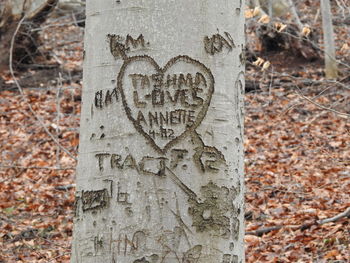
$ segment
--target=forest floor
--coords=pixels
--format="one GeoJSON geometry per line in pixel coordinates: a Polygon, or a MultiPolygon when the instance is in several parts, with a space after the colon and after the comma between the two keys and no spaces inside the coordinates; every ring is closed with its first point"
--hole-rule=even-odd
{"type": "MultiPolygon", "coordinates": [[[[247,67],[247,83],[255,87],[245,95],[246,238],[246,262],[350,262],[350,217],[343,217],[328,223],[320,224],[323,219],[334,217],[350,208],[350,125],[349,121],[350,107],[350,68],[342,65],[340,81],[328,81],[324,79],[321,60],[309,61],[297,59],[286,51],[263,53],[258,50],[263,58],[272,64],[265,70],[248,60],[247,67]]],[[[71,17],[52,19],[42,28],[43,48],[51,53],[51,64],[57,66],[52,69],[38,70],[29,69],[16,75],[24,89],[24,95],[20,94],[14,80],[9,73],[2,73],[7,88],[0,90],[0,262],[69,262],[74,201],[76,161],[64,152],[65,148],[76,157],[79,140],[79,122],[82,84],[81,77],[83,48],[82,43],[83,29],[75,25],[71,17]],[[49,137],[48,132],[59,139],[59,146],[49,137]],[[43,128],[38,119],[42,121],[48,131],[43,128]]],[[[348,27],[336,26],[338,51],[346,43],[350,45],[348,27]]],[[[346,49],[337,54],[345,64],[350,54],[346,49]]]]}

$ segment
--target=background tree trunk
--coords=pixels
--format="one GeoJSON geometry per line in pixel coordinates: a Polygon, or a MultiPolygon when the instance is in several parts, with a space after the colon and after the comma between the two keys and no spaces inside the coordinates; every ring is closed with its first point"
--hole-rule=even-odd
{"type": "Polygon", "coordinates": [[[79,160],[77,176],[76,213],[75,218],[72,263],[112,262],[127,263],[196,262],[200,263],[227,262],[244,262],[243,147],[243,100],[242,95],[244,88],[244,1],[230,0],[204,1],[200,0],[157,1],[89,0],[86,7],[87,16],[85,42],[84,81],[79,160]]]}
{"type": "Polygon", "coordinates": [[[299,31],[302,32],[304,26],[301,21],[298,14],[296,7],[293,1],[294,0],[288,0],[288,5],[292,15],[293,15],[295,21],[297,26],[298,26],[299,31]]]}
{"type": "Polygon", "coordinates": [[[248,6],[251,8],[260,7],[262,11],[262,15],[268,14],[270,17],[281,16],[285,14],[289,11],[289,8],[287,0],[249,0],[248,6]]]}
{"type": "Polygon", "coordinates": [[[332,16],[330,2],[329,0],[321,0],[322,21],[323,27],[324,44],[325,52],[325,70],[326,78],[330,79],[334,79],[337,78],[338,74],[337,63],[335,57],[334,30],[333,32],[332,16]]]}
{"type": "Polygon", "coordinates": [[[9,63],[9,55],[12,38],[20,20],[25,17],[17,34],[14,45],[13,52],[14,67],[17,68],[27,64],[35,63],[35,59],[38,55],[38,48],[40,45],[39,32],[31,30],[37,27],[46,20],[47,17],[55,7],[58,1],[59,0],[42,0],[32,1],[18,0],[14,1],[6,0],[0,0],[0,70],[4,70],[8,69],[9,63]]]}

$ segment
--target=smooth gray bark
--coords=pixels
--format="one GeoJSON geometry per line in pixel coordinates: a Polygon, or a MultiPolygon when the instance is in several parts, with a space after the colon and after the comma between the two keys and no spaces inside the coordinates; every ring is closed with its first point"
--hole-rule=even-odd
{"type": "Polygon", "coordinates": [[[303,25],[300,19],[295,5],[293,1],[294,0],[288,0],[288,4],[292,14],[300,32],[302,31],[304,26],[303,25]]]}
{"type": "Polygon", "coordinates": [[[18,15],[24,12],[24,13],[29,14],[32,12],[33,12],[43,4],[47,1],[45,0],[12,0],[10,1],[12,8],[12,14],[14,15],[18,15]]]}
{"type": "Polygon", "coordinates": [[[262,15],[266,15],[267,14],[271,17],[281,16],[285,14],[289,11],[289,3],[285,0],[249,0],[248,5],[251,8],[260,7],[262,15]]]}
{"type": "Polygon", "coordinates": [[[334,30],[333,29],[332,16],[330,2],[329,0],[321,0],[322,21],[323,27],[324,44],[325,58],[325,70],[326,78],[331,79],[337,78],[338,73],[337,64],[335,56],[334,30]]]}
{"type": "Polygon", "coordinates": [[[108,262],[115,263],[185,263],[244,262],[243,134],[244,48],[244,1],[238,0],[194,1],[182,0],[130,0],[126,1],[104,0],[96,1],[88,0],[85,41],[84,79],[79,161],[77,172],[77,188],[72,263],[108,262]]]}

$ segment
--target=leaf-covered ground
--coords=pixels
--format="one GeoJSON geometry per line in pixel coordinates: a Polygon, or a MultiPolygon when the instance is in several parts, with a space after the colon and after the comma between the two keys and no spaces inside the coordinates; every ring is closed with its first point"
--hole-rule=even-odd
{"type": "MultiPolygon", "coordinates": [[[[344,114],[350,114],[350,86],[345,80],[340,83],[326,82],[323,77],[320,61],[302,64],[298,62],[288,69],[281,61],[287,55],[283,54],[271,56],[271,66],[266,72],[248,62],[247,80],[258,82],[260,87],[258,91],[246,94],[245,116],[246,216],[246,257],[248,262],[350,262],[350,218],[342,218],[334,222],[318,225],[316,221],[335,216],[350,207],[350,124],[347,117],[318,106],[306,100],[304,96],[325,107],[329,107],[344,114]],[[278,225],[277,229],[258,236],[254,231],[278,225]]],[[[64,73],[56,75],[49,80],[36,79],[39,84],[36,88],[24,89],[25,97],[21,96],[16,88],[0,92],[0,262],[69,262],[74,199],[74,179],[76,162],[63,151],[62,146],[76,156],[79,138],[78,133],[81,97],[81,81],[72,75],[81,70],[82,56],[82,29],[77,27],[69,19],[53,21],[43,30],[42,37],[46,40],[44,48],[52,51],[52,63],[59,63],[61,72],[72,72],[71,76],[64,73]],[[28,102],[49,131],[59,140],[60,147],[52,140],[30,111],[28,102]]],[[[337,46],[341,47],[347,29],[339,26],[337,46]]],[[[13,83],[13,79],[4,73],[7,84],[13,83]]],[[[343,69],[345,78],[349,73],[348,69],[343,69]]],[[[24,72],[17,77],[24,79],[24,72]]],[[[38,74],[33,71],[33,78],[38,74]]]]}
{"type": "Polygon", "coordinates": [[[255,230],[272,226],[286,226],[281,229],[270,232],[260,237],[246,235],[248,262],[321,262],[334,259],[341,260],[337,262],[348,262],[350,258],[350,231],[349,218],[326,224],[320,226],[314,225],[308,229],[302,230],[296,228],[320,219],[329,218],[347,209],[350,205],[350,149],[349,145],[350,135],[350,124],[347,120],[339,118],[332,113],[326,112],[311,104],[302,103],[299,96],[284,90],[274,90],[271,95],[256,94],[247,96],[246,117],[246,183],[247,189],[246,196],[248,216],[247,225],[247,231],[255,230]]]}

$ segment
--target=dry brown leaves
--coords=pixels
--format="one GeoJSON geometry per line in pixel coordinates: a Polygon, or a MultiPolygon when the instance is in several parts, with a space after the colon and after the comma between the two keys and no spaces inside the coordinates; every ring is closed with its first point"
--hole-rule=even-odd
{"type": "MultiPolygon", "coordinates": [[[[325,262],[332,259],[341,262],[348,262],[350,247],[349,219],[345,218],[336,222],[313,227],[302,231],[298,226],[334,216],[350,206],[350,148],[348,143],[350,139],[350,122],[302,100],[296,93],[283,90],[275,90],[270,94],[252,94],[246,96],[246,180],[247,190],[246,195],[248,218],[246,223],[248,231],[273,226],[286,226],[279,230],[271,231],[261,237],[246,235],[247,262],[325,262]],[[285,112],[294,105],[292,109],[285,112]]],[[[349,96],[349,92],[344,92],[343,96],[349,96]]]]}
{"type": "MultiPolygon", "coordinates": [[[[61,152],[29,113],[27,105],[16,91],[3,91],[0,98],[1,102],[0,111],[0,139],[1,165],[14,166],[10,169],[0,168],[0,233],[1,243],[0,262],[49,262],[68,262],[69,256],[70,240],[72,228],[72,209],[74,201],[74,190],[64,191],[56,189],[60,186],[74,182],[74,170],[55,170],[55,168],[74,167],[76,162],[61,152]],[[23,169],[23,167],[37,167],[34,169],[23,169]],[[54,169],[45,169],[49,167],[54,169]]],[[[76,151],[77,132],[71,128],[77,128],[79,115],[69,114],[61,116],[61,121],[57,122],[56,100],[55,91],[49,90],[26,91],[27,96],[36,112],[44,121],[54,135],[58,137],[61,144],[72,152],[76,151]],[[51,124],[59,123],[58,129],[51,124]]],[[[69,112],[71,108],[79,109],[79,103],[71,100],[70,94],[73,90],[77,94],[81,90],[69,87],[67,98],[64,91],[60,103],[61,113],[69,112]]]]}
{"type": "MultiPolygon", "coordinates": [[[[302,231],[299,226],[336,215],[350,206],[350,125],[349,121],[304,100],[297,94],[294,85],[299,85],[304,95],[311,98],[328,89],[314,101],[349,114],[349,90],[322,82],[305,86],[301,79],[322,80],[322,71],[319,63],[307,65],[301,64],[295,66],[290,73],[299,80],[273,72],[274,67],[282,69],[272,58],[271,71],[262,73],[259,68],[248,67],[247,79],[258,81],[262,91],[246,95],[245,143],[246,161],[246,230],[251,231],[272,226],[284,226],[278,230],[271,231],[261,236],[246,235],[246,262],[350,262],[350,227],[348,218],[322,225],[314,225],[302,231]]],[[[54,168],[74,167],[76,163],[59,149],[30,114],[26,103],[17,91],[0,91],[0,163],[13,168],[0,167],[0,262],[69,262],[74,198],[74,170],[45,169],[49,167],[54,168]],[[22,167],[35,167],[35,169],[26,169],[22,167]]],[[[61,144],[75,154],[77,150],[81,84],[64,82],[58,79],[54,83],[35,90],[25,90],[26,96],[34,109],[61,144]]],[[[53,63],[61,63],[61,69],[81,70],[82,54],[82,32],[73,25],[52,27],[47,28],[43,30],[43,36],[46,40],[45,48],[53,51],[53,63]]],[[[62,24],[62,20],[55,23],[62,24]]]]}
{"type": "MultiPolygon", "coordinates": [[[[74,188],[69,187],[65,190],[63,186],[69,186],[74,183],[75,169],[64,170],[76,166],[75,161],[66,154],[54,143],[28,110],[27,100],[52,134],[58,139],[60,144],[76,155],[79,140],[78,131],[80,113],[81,83],[70,82],[70,79],[55,78],[48,83],[44,83],[36,89],[25,89],[26,100],[16,91],[0,91],[0,165],[13,167],[0,167],[0,262],[69,262],[74,199],[74,188]],[[26,169],[22,167],[33,167],[33,169],[26,169]]],[[[51,22],[44,26],[43,37],[46,41],[45,50],[52,50],[52,63],[59,63],[68,62],[61,66],[62,70],[80,70],[82,61],[82,29],[65,23],[72,23],[71,19],[57,21],[59,25],[55,27],[51,22]],[[79,39],[78,43],[75,38],[79,39]]],[[[4,76],[9,82],[14,81],[4,76]]]]}

